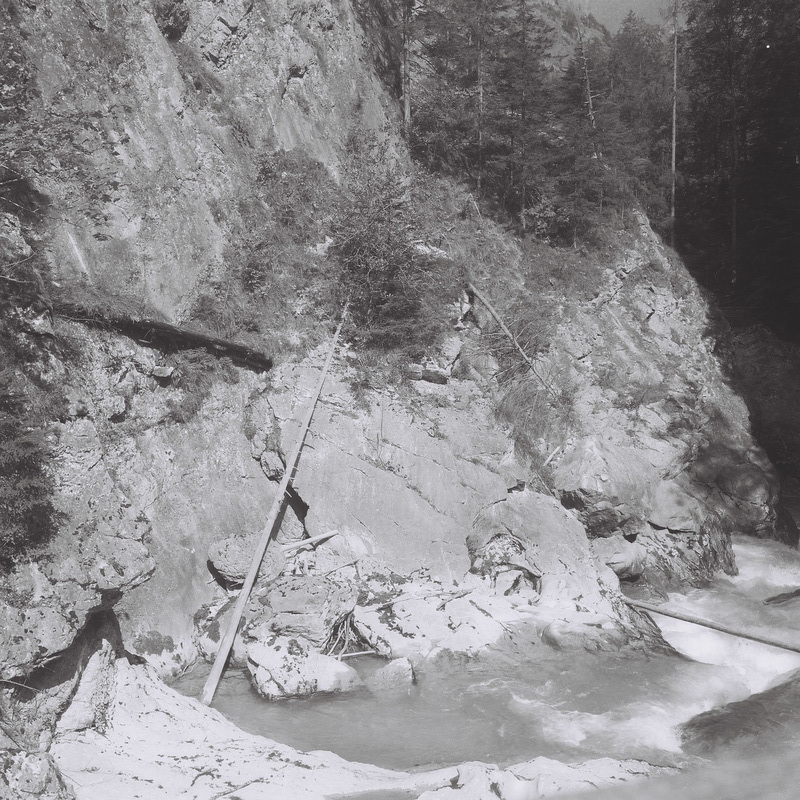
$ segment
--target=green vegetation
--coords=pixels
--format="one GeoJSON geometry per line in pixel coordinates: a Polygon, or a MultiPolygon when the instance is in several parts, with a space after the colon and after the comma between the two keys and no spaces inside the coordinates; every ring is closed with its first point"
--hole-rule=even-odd
{"type": "Polygon", "coordinates": [[[6,269],[0,279],[0,567],[7,568],[16,560],[46,543],[56,532],[59,516],[52,503],[53,483],[47,465],[51,450],[47,424],[63,414],[64,398],[58,382],[49,382],[41,376],[42,363],[48,356],[35,336],[28,334],[25,318],[17,310],[23,304],[30,308],[35,305],[39,278],[25,262],[6,269]]]}
{"type": "Polygon", "coordinates": [[[679,247],[691,256],[690,263],[714,290],[732,294],[733,305],[765,305],[768,316],[764,321],[797,336],[797,302],[800,283],[796,266],[800,240],[800,75],[797,45],[800,38],[800,8],[794,0],[765,0],[755,4],[742,0],[691,0],[686,3],[687,18],[682,57],[691,110],[684,123],[682,171],[686,177],[683,193],[684,213],[679,216],[679,247]],[[774,310],[788,301],[795,303],[783,327],[774,310]]]}
{"type": "Polygon", "coordinates": [[[559,18],[528,0],[492,4],[483,0],[433,0],[422,5],[403,34],[412,42],[415,55],[408,66],[415,80],[410,106],[409,143],[415,156],[430,168],[468,180],[488,212],[505,214],[519,230],[559,245],[603,246],[609,234],[603,229],[623,227],[633,208],[642,207],[658,219],[665,214],[669,182],[669,118],[671,110],[670,53],[661,31],[630,14],[617,36],[609,36],[589,17],[579,19],[570,13],[559,18]],[[574,57],[562,76],[549,69],[550,47],[565,32],[578,39],[574,57]]]}
{"type": "Polygon", "coordinates": [[[330,225],[333,242],[329,252],[342,272],[342,295],[349,299],[355,329],[352,333],[364,347],[386,351],[402,349],[408,357],[419,358],[435,342],[445,326],[441,309],[458,295],[461,272],[448,257],[433,252],[424,239],[423,215],[430,212],[440,217],[430,203],[423,200],[423,186],[431,184],[420,174],[407,177],[390,155],[386,144],[381,145],[372,137],[351,140],[344,175],[344,192],[330,225]]]}
{"type": "Polygon", "coordinates": [[[405,45],[401,79],[409,146],[420,163],[469,183],[485,213],[507,218],[516,228],[557,245],[604,247],[611,231],[625,227],[634,208],[644,209],[657,229],[671,238],[696,274],[716,292],[729,296],[734,305],[763,306],[766,322],[796,337],[797,301],[800,283],[795,266],[800,237],[797,221],[800,204],[800,63],[795,54],[800,35],[800,10],[794,0],[675,0],[677,25],[677,92],[673,91],[674,42],[671,19],[665,27],[650,25],[631,12],[613,36],[589,18],[561,12],[530,0],[425,0],[397,0],[407,12],[395,29],[405,45]],[[574,55],[564,72],[552,62],[551,47],[562,47],[566,35],[575,41],[574,55]],[[671,212],[673,99],[677,121],[676,218],[671,212]],[[774,305],[786,306],[786,320],[775,318],[774,305]]]}
{"type": "Polygon", "coordinates": [[[201,349],[189,349],[170,356],[167,361],[168,365],[174,367],[171,383],[180,390],[180,397],[176,400],[168,399],[169,416],[172,421],[185,424],[196,416],[217,381],[222,380],[228,383],[237,383],[239,379],[238,374],[229,358],[218,358],[201,349]]]}

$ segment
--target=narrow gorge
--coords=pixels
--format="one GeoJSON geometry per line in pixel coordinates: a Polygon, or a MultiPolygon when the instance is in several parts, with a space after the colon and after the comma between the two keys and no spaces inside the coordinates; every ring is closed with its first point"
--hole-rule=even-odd
{"type": "MultiPolygon", "coordinates": [[[[220,798],[287,800],[530,800],[555,794],[712,798],[713,764],[742,752],[783,776],[798,774],[784,748],[798,743],[793,701],[800,642],[788,595],[800,585],[792,396],[798,353],[761,326],[732,327],[650,220],[644,200],[618,207],[597,235],[552,222],[561,212],[544,195],[522,228],[466,176],[423,167],[403,113],[403,3],[339,0],[0,0],[0,305],[3,342],[0,351],[0,797],[57,800],[220,798]],[[275,500],[281,508],[211,709],[198,701],[275,500]],[[637,609],[639,601],[765,631],[796,651],[751,645],[637,609]],[[345,307],[345,325],[306,435],[301,427],[345,307]],[[288,456],[305,434],[296,471],[288,456]]],[[[609,35],[556,0],[527,3],[549,36],[541,80],[560,80],[577,45],[609,35]]],[[[536,131],[542,146],[560,151],[567,126],[552,117],[536,131]]]]}

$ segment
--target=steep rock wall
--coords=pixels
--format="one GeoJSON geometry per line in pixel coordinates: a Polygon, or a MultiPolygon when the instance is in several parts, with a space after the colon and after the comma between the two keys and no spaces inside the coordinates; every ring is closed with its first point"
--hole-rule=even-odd
{"type": "MultiPolygon", "coordinates": [[[[704,580],[717,569],[735,570],[728,534],[738,532],[796,542],[796,528],[784,517],[778,518],[779,483],[776,471],[752,434],[748,408],[736,389],[732,367],[718,352],[712,310],[679,260],[669,256],[645,220],[640,217],[638,231],[605,270],[601,288],[589,302],[580,305],[565,297],[560,319],[547,350],[537,357],[537,378],[528,373],[506,393],[537,404],[540,417],[562,415],[561,423],[549,429],[541,424],[540,452],[551,453],[551,479],[563,503],[577,512],[597,545],[595,550],[632,580],[642,576],[651,589],[661,590],[704,580]],[[633,575],[627,568],[638,561],[633,575]]],[[[493,321],[478,302],[475,313],[480,327],[492,331],[493,321]]],[[[524,282],[505,293],[520,295],[528,291],[524,282]]]]}
{"type": "MultiPolygon", "coordinates": [[[[350,383],[360,376],[357,361],[344,352],[318,409],[283,530],[289,538],[340,530],[316,555],[319,572],[360,564],[400,575],[429,569],[444,585],[462,578],[472,563],[466,537],[477,530],[482,558],[496,537],[495,521],[514,540],[526,541],[543,576],[540,597],[530,590],[530,605],[546,607],[549,644],[598,647],[619,624],[635,635],[648,627],[626,611],[606,563],[661,590],[699,581],[719,567],[730,569],[729,530],[768,534],[774,529],[775,476],[750,434],[747,410],[732,390],[707,332],[708,308],[680,266],[670,262],[645,224],[608,271],[600,294],[583,309],[564,297],[568,314],[539,362],[571,389],[572,419],[543,448],[555,452],[553,491],[571,510],[558,508],[542,473],[493,414],[501,387],[481,335],[486,321],[476,304],[477,328],[459,332],[432,364],[418,365],[413,377],[438,376],[442,381],[373,389],[357,397],[350,383]],[[577,614],[591,621],[573,626],[577,614]]],[[[199,281],[212,279],[236,255],[242,215],[259,155],[277,147],[301,146],[335,171],[339,151],[354,122],[377,130],[390,114],[386,96],[372,71],[361,31],[347,2],[224,3],[188,0],[186,25],[162,33],[150,2],[68,4],[54,0],[19,12],[41,100],[38,118],[51,158],[20,156],[33,188],[51,199],[45,215],[32,225],[58,277],[133,289],[168,317],[179,319],[192,304],[199,281]]],[[[164,672],[180,670],[195,654],[193,614],[203,605],[228,599],[207,565],[208,549],[220,540],[259,532],[275,494],[283,456],[298,436],[297,418],[319,373],[321,351],[282,365],[266,378],[238,369],[212,386],[195,416],[179,424],[172,413],[185,392],[172,383],[161,354],[117,336],[61,322],[55,333],[31,329],[29,336],[48,339],[46,368],[67,387],[70,408],[55,426],[56,503],[68,519],[45,554],[4,577],[1,603],[3,676],[11,679],[52,663],[99,610],[114,607],[125,648],[148,658],[164,672]],[[57,349],[67,338],[81,354],[80,365],[68,365],[57,349]]],[[[472,277],[501,296],[526,292],[525,279],[513,262],[514,243],[505,239],[510,256],[505,269],[472,277]]]]}
{"type": "Polygon", "coordinates": [[[276,149],[300,146],[335,172],[344,143],[352,129],[383,130],[390,114],[388,96],[372,70],[365,38],[349,2],[342,0],[256,0],[164,2],[95,0],[77,4],[50,0],[46,3],[20,4],[16,23],[22,35],[35,94],[13,163],[49,205],[42,214],[23,201],[23,210],[46,240],[46,256],[57,276],[133,292],[170,318],[181,318],[193,301],[196,283],[219,276],[225,264],[237,259],[244,219],[261,155],[276,149]],[[168,8],[183,8],[185,25],[162,33],[168,8]]]}

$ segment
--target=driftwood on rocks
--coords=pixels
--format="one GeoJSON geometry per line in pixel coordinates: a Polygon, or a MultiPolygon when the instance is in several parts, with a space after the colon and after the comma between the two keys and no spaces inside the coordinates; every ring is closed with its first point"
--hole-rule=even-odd
{"type": "Polygon", "coordinates": [[[71,301],[55,300],[53,304],[53,313],[60,317],[99,328],[116,330],[144,345],[167,351],[204,348],[213,355],[229,357],[235,362],[248,367],[265,371],[272,368],[273,362],[271,357],[244,344],[204,334],[158,320],[144,319],[108,312],[104,312],[82,306],[71,301]]]}

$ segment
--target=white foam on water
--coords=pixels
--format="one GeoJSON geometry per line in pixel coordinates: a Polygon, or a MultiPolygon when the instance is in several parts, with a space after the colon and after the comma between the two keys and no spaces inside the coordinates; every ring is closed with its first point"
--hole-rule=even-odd
{"type": "MultiPolygon", "coordinates": [[[[666,640],[679,652],[699,662],[728,667],[736,671],[751,693],[761,692],[768,688],[780,677],[800,667],[800,654],[761,644],[704,628],[689,623],[658,616],[657,621],[666,640]]],[[[695,607],[694,611],[703,611],[695,607]]]]}
{"type": "Polygon", "coordinates": [[[763,589],[800,588],[800,551],[779,542],[754,539],[737,535],[733,541],[733,547],[739,571],[739,575],[729,580],[744,590],[759,592],[763,589]]]}
{"type": "MultiPolygon", "coordinates": [[[[800,598],[777,605],[764,605],[765,599],[800,587],[800,552],[777,542],[735,537],[734,546],[739,575],[732,577],[720,576],[708,588],[670,595],[670,607],[719,624],[800,647],[800,598]]],[[[800,654],[659,615],[656,620],[665,638],[676,650],[697,661],[729,667],[737,671],[752,693],[763,691],[784,675],[800,667],[800,654]]]]}
{"type": "Polygon", "coordinates": [[[629,669],[606,669],[601,657],[595,656],[597,686],[587,690],[585,676],[577,669],[572,671],[572,690],[565,695],[562,687],[561,700],[554,696],[545,699],[542,692],[512,693],[508,708],[513,713],[528,717],[536,737],[597,754],[612,754],[618,758],[645,758],[660,753],[680,753],[681,744],[678,726],[693,716],[723,704],[743,699],[750,694],[749,688],[736,671],[728,668],[684,661],[666,655],[639,662],[627,662],[629,669]],[[594,711],[599,704],[603,710],[594,711]]]}
{"type": "MultiPolygon", "coordinates": [[[[457,763],[467,760],[513,763],[540,755],[572,761],[601,756],[648,759],[656,763],[673,756],[681,761],[679,725],[697,714],[744,698],[767,687],[782,675],[800,666],[800,656],[661,616],[654,617],[669,642],[692,661],[668,654],[593,653],[543,651],[540,662],[487,668],[471,663],[454,665],[447,673],[421,674],[419,683],[399,697],[370,696],[365,690],[345,696],[268,704],[255,697],[245,677],[224,680],[218,693],[217,706],[246,729],[306,749],[329,749],[347,758],[396,768],[457,763]]],[[[735,548],[741,574],[733,578],[721,576],[706,589],[671,596],[669,605],[716,622],[800,640],[800,599],[776,606],[763,604],[765,598],[800,587],[800,553],[777,543],[736,539],[735,548]]]]}

